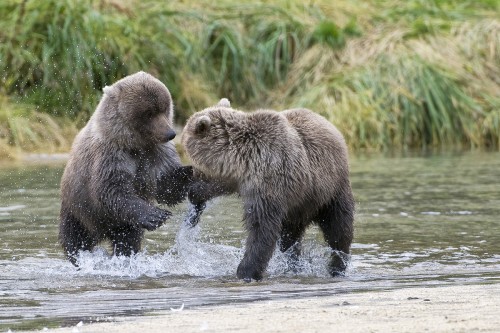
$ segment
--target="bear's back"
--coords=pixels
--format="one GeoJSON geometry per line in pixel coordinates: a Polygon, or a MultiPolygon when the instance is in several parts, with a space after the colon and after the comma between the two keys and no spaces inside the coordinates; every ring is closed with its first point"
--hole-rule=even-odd
{"type": "Polygon", "coordinates": [[[323,117],[307,109],[291,109],[281,112],[287,119],[289,123],[299,134],[308,157],[311,175],[316,193],[315,197],[319,199],[329,200],[336,191],[335,185],[348,181],[348,170],[347,149],[344,138],[337,128],[323,117]]]}
{"type": "Polygon", "coordinates": [[[301,136],[302,140],[308,144],[307,148],[317,149],[321,151],[325,150],[329,151],[333,150],[343,155],[346,150],[346,145],[343,137],[336,127],[323,117],[312,111],[307,109],[298,108],[282,111],[282,113],[287,119],[290,125],[296,129],[301,136]]]}

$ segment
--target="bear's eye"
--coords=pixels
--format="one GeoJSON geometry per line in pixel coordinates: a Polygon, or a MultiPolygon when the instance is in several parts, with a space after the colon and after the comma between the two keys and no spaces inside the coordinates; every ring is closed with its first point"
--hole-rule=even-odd
{"type": "Polygon", "coordinates": [[[148,108],[144,111],[143,115],[144,113],[144,117],[145,116],[150,118],[154,116],[154,109],[152,108],[148,108]]]}

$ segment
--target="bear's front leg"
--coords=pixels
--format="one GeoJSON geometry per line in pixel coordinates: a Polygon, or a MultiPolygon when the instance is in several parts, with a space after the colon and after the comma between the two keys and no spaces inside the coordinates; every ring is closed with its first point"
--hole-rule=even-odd
{"type": "Polygon", "coordinates": [[[139,196],[136,190],[133,182],[136,175],[131,172],[130,165],[134,165],[137,162],[131,157],[126,154],[121,154],[121,159],[114,157],[113,154],[102,154],[97,157],[94,168],[98,172],[90,179],[90,189],[93,202],[97,205],[98,211],[103,212],[107,219],[112,221],[113,227],[128,225],[137,226],[152,231],[160,226],[172,215],[171,212],[157,207],[150,202],[139,196]]]}
{"type": "Polygon", "coordinates": [[[181,166],[167,173],[162,174],[157,181],[157,189],[156,198],[158,203],[170,205],[169,206],[177,204],[184,200],[190,187],[194,180],[192,166],[181,166]]]}
{"type": "Polygon", "coordinates": [[[102,186],[95,192],[99,193],[98,198],[102,210],[115,221],[116,226],[125,225],[131,225],[140,227],[150,231],[154,230],[160,226],[173,214],[169,211],[159,208],[137,196],[130,185],[125,182],[116,186],[116,182],[112,182],[111,185],[102,186]]]}
{"type": "Polygon", "coordinates": [[[214,198],[219,196],[231,194],[237,192],[237,186],[234,184],[221,182],[223,181],[208,178],[196,170],[194,173],[195,178],[188,191],[188,198],[192,206],[192,210],[189,215],[189,222],[192,227],[197,225],[204,210],[206,205],[206,202],[214,198]]]}
{"type": "Polygon", "coordinates": [[[244,205],[245,211],[244,215],[245,225],[249,234],[247,239],[244,257],[237,269],[237,277],[244,280],[245,282],[249,282],[253,279],[258,281],[262,279],[265,270],[273,254],[280,233],[283,214],[281,207],[272,199],[256,198],[257,199],[247,200],[244,205]]]}

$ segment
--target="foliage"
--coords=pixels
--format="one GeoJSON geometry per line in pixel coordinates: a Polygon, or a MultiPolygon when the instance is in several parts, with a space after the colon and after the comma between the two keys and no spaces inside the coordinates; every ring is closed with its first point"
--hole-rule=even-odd
{"type": "MultiPolygon", "coordinates": [[[[309,2],[280,0],[267,2],[221,0],[215,5],[210,1],[163,2],[156,0],[45,0],[5,0],[0,3],[0,93],[9,96],[9,101],[0,105],[0,123],[4,132],[21,133],[8,144],[36,150],[23,140],[37,136],[19,132],[16,128],[34,128],[30,123],[48,115],[68,119],[81,126],[94,110],[104,86],[138,70],[151,72],[166,84],[174,97],[177,122],[183,123],[190,114],[211,104],[221,97],[226,97],[241,108],[268,107],[280,108],[307,106],[329,118],[345,134],[350,147],[357,149],[373,149],[410,148],[449,145],[500,148],[500,39],[499,2],[492,0],[420,0],[338,1],[314,0],[309,2]],[[19,109],[28,110],[21,116],[14,115],[19,109]]],[[[55,128],[46,123],[48,133],[55,128]]]]}
{"type": "Polygon", "coordinates": [[[20,151],[42,151],[45,153],[52,153],[64,151],[68,151],[71,145],[72,139],[77,132],[77,130],[73,123],[68,120],[61,117],[56,119],[48,114],[34,111],[29,106],[18,103],[13,103],[4,96],[0,96],[0,158],[15,158],[20,151]]]}

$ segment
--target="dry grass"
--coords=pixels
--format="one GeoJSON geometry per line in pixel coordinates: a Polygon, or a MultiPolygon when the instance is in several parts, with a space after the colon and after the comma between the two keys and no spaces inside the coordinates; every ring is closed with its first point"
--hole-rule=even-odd
{"type": "Polygon", "coordinates": [[[62,118],[55,118],[45,113],[38,112],[33,110],[28,106],[17,103],[12,103],[6,98],[0,96],[0,158],[5,157],[14,158],[20,153],[25,151],[51,153],[63,152],[68,151],[72,142],[72,138],[77,134],[77,129],[73,122],[62,118]]]}
{"type": "Polygon", "coordinates": [[[395,30],[389,33],[375,32],[348,42],[344,49],[330,53],[326,47],[314,47],[309,49],[294,63],[286,80],[269,98],[269,102],[274,101],[277,108],[282,108],[299,105],[311,108],[327,117],[341,129],[353,149],[368,149],[372,150],[437,146],[488,147],[499,148],[500,129],[498,121],[500,112],[499,101],[500,60],[499,55],[500,39],[499,20],[486,19],[473,23],[467,22],[459,24],[448,34],[416,39],[405,39],[406,29],[395,30]]]}

